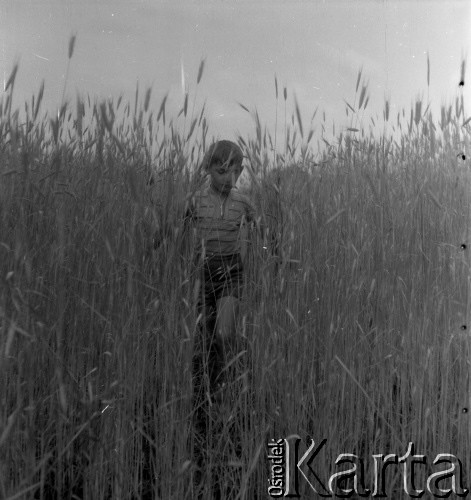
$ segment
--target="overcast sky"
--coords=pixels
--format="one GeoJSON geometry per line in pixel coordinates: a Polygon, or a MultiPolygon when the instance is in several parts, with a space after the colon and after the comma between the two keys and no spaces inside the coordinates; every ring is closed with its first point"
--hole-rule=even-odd
{"type": "MultiPolygon", "coordinates": [[[[132,99],[138,81],[141,89],[153,86],[152,104],[157,109],[165,93],[169,92],[169,106],[176,109],[182,104],[185,87],[194,93],[199,63],[203,57],[207,60],[204,75],[198,89],[198,102],[206,101],[211,134],[232,139],[238,131],[245,136],[253,132],[253,120],[236,103],[242,103],[252,110],[256,107],[264,123],[273,127],[276,107],[274,79],[276,73],[281,91],[286,84],[288,91],[288,108],[292,110],[294,93],[300,105],[306,129],[316,106],[339,125],[345,122],[344,100],[353,101],[358,70],[361,66],[371,93],[369,109],[381,116],[385,97],[391,98],[392,110],[408,106],[417,96],[430,99],[436,108],[454,96],[458,90],[461,60],[471,42],[471,1],[464,1],[323,0],[193,0],[141,0],[0,0],[0,62],[5,82],[16,60],[20,61],[15,102],[18,106],[37,91],[44,78],[46,86],[45,104],[48,109],[57,108],[61,99],[67,64],[68,40],[73,32],[78,35],[67,84],[67,96],[74,100],[77,92],[103,97],[123,95],[132,99]],[[430,89],[427,89],[427,51],[431,62],[430,89]]],[[[464,90],[471,98],[470,80],[464,90]]]]}

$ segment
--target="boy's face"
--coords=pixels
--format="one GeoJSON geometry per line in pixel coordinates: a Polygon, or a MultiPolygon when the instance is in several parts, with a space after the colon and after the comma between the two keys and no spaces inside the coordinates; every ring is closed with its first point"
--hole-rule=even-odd
{"type": "Polygon", "coordinates": [[[218,159],[214,159],[209,166],[208,170],[213,186],[220,191],[228,191],[233,187],[234,187],[243,169],[242,164],[229,158],[228,160],[224,161],[218,159]]]}

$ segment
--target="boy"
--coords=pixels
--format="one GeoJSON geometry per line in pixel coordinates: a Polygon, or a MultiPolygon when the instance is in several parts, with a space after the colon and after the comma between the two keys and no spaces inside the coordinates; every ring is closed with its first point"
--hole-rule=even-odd
{"type": "MultiPolygon", "coordinates": [[[[204,337],[211,336],[211,346],[216,345],[218,353],[216,363],[224,366],[226,356],[234,345],[237,339],[236,326],[242,283],[242,237],[248,224],[255,222],[255,211],[249,199],[235,189],[235,185],[242,171],[243,154],[238,145],[230,141],[222,140],[212,144],[205,155],[200,168],[209,176],[210,182],[208,186],[193,194],[188,203],[185,216],[185,229],[194,237],[194,260],[198,274],[197,283],[199,287],[198,314],[201,326],[197,340],[197,345],[204,337]]],[[[170,233],[170,227],[165,221],[154,235],[154,249],[158,248],[162,242],[170,233]]],[[[150,197],[152,203],[159,206],[158,194],[150,197]]],[[[219,377],[220,373],[213,373],[212,381],[219,377]]]]}
{"type": "Polygon", "coordinates": [[[219,344],[225,359],[236,342],[236,323],[242,284],[242,274],[241,237],[245,224],[255,222],[255,211],[249,200],[234,188],[243,169],[242,164],[243,157],[242,152],[236,144],[229,141],[220,141],[213,144],[208,150],[203,160],[202,167],[209,175],[210,185],[197,193],[192,200],[187,215],[187,220],[193,224],[195,237],[195,261],[200,272],[201,288],[198,309],[206,322],[214,320],[215,342],[219,344]]]}
{"type": "Polygon", "coordinates": [[[241,234],[246,224],[255,222],[255,210],[249,200],[234,187],[242,171],[243,153],[235,143],[225,140],[214,143],[208,150],[200,167],[209,174],[210,185],[196,193],[187,212],[186,221],[192,227],[195,238],[195,260],[199,275],[199,287],[198,314],[200,321],[195,340],[193,363],[195,458],[200,469],[207,463],[204,451],[211,450],[211,435],[217,430],[211,428],[213,422],[221,419],[222,402],[228,394],[237,395],[231,384],[240,373],[230,376],[226,364],[243,350],[242,337],[237,334],[237,319],[242,288],[243,264],[241,253],[241,234]],[[216,419],[211,419],[211,407],[216,404],[216,419]]]}
{"type": "MultiPolygon", "coordinates": [[[[195,245],[195,260],[199,274],[200,290],[198,305],[198,313],[202,318],[202,326],[199,330],[195,348],[195,359],[203,350],[210,355],[208,359],[209,390],[212,395],[216,388],[223,388],[223,369],[226,363],[235,352],[239,339],[236,330],[236,325],[242,286],[242,277],[243,265],[241,253],[241,234],[246,223],[255,222],[255,211],[249,200],[234,188],[243,169],[242,165],[243,153],[235,143],[224,140],[215,143],[208,149],[201,166],[210,178],[209,186],[196,193],[191,201],[186,220],[194,227],[195,245]]],[[[199,381],[200,372],[195,378],[199,381]]]]}
{"type": "MultiPolygon", "coordinates": [[[[243,235],[246,231],[247,225],[255,222],[255,211],[250,201],[234,187],[243,170],[243,154],[238,145],[230,141],[222,140],[212,144],[204,156],[201,166],[202,171],[209,176],[209,185],[194,194],[189,200],[185,216],[185,225],[187,236],[193,235],[194,260],[197,273],[198,301],[197,305],[198,325],[194,343],[193,370],[193,395],[195,450],[197,462],[201,469],[207,461],[203,454],[212,448],[210,443],[212,421],[221,420],[222,400],[226,392],[234,393],[229,374],[234,371],[225,369],[228,362],[243,351],[242,338],[237,332],[237,320],[243,280],[243,235]],[[210,410],[216,404],[215,412],[210,410]],[[217,418],[211,418],[211,413],[217,418]]],[[[158,247],[169,228],[165,222],[162,228],[154,235],[154,248],[158,247]]]]}

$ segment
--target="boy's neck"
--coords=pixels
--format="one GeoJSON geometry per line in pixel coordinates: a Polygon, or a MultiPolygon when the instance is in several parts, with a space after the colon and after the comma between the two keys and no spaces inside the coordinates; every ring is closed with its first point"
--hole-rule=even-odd
{"type": "Polygon", "coordinates": [[[220,189],[218,189],[211,181],[210,185],[211,189],[217,194],[221,196],[226,197],[230,194],[232,187],[228,187],[230,188],[224,190],[220,189]]]}

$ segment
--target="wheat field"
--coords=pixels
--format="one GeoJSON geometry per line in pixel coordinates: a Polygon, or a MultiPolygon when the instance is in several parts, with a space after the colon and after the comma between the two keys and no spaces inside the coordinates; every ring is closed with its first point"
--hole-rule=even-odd
{"type": "MultiPolygon", "coordinates": [[[[192,445],[191,363],[196,325],[195,282],[190,248],[185,240],[181,216],[182,200],[203,181],[197,167],[210,141],[204,109],[196,110],[187,94],[178,117],[167,117],[165,98],[157,111],[149,108],[151,89],[129,102],[77,97],[75,106],[62,100],[58,115],[51,117],[41,111],[43,88],[19,110],[12,107],[16,67],[8,80],[0,111],[0,498],[178,499],[211,498],[211,467],[216,463],[228,499],[268,498],[267,441],[296,434],[303,439],[327,440],[315,470],[328,479],[339,453],[354,453],[366,460],[366,483],[371,486],[372,454],[405,453],[409,442],[430,459],[427,467],[420,468],[415,482],[423,486],[435,455],[448,452],[462,460],[465,485],[470,485],[471,434],[469,430],[469,317],[470,125],[459,90],[453,103],[443,104],[439,120],[421,100],[393,117],[386,101],[383,115],[366,123],[360,118],[368,103],[368,88],[359,71],[354,99],[346,104],[349,126],[337,128],[335,141],[316,134],[325,127],[326,117],[313,120],[318,131],[305,130],[297,101],[291,117],[279,117],[282,145],[271,136],[254,113],[254,135],[237,139],[246,157],[248,180],[241,188],[254,199],[269,228],[276,250],[268,252],[257,233],[248,233],[245,284],[239,327],[251,353],[241,370],[248,375],[248,386],[229,401],[242,451],[236,459],[223,451],[231,429],[222,426],[208,450],[208,467],[196,485],[192,445]],[[152,234],[165,223],[172,228],[159,248],[153,249],[152,234]]],[[[387,468],[387,497],[404,498],[401,468],[387,468]]],[[[275,104],[286,108],[288,90],[279,91],[275,78],[275,104]]],[[[316,498],[306,481],[299,485],[301,498],[316,498]]],[[[202,62],[196,83],[204,76],[202,62]]]]}

